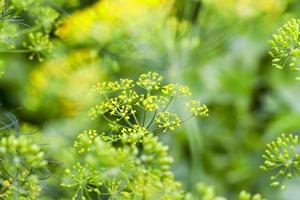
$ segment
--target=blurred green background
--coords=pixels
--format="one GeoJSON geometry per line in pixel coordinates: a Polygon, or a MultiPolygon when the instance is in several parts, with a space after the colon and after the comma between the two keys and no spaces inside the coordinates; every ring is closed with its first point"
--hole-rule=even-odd
{"type": "MultiPolygon", "coordinates": [[[[210,117],[206,119],[190,121],[177,134],[166,134],[162,136],[163,141],[170,146],[170,153],[174,158],[173,171],[177,180],[181,181],[186,191],[192,191],[197,182],[202,181],[214,185],[219,193],[231,199],[238,194],[241,189],[251,192],[260,192],[269,199],[299,199],[300,194],[298,190],[299,182],[290,182],[286,190],[279,191],[270,187],[268,179],[269,175],[259,169],[265,144],[283,132],[288,133],[296,133],[300,128],[300,97],[299,82],[295,81],[293,75],[273,68],[268,53],[267,41],[279,26],[294,17],[299,17],[300,1],[294,0],[186,0],[165,1],[161,0],[128,0],[72,1],[67,4],[57,0],[51,2],[61,14],[58,25],[50,36],[54,46],[52,53],[41,62],[37,60],[30,61],[27,54],[16,54],[2,53],[0,56],[6,72],[0,82],[1,110],[14,113],[19,121],[34,127],[45,135],[51,154],[62,159],[67,153],[62,147],[71,146],[74,138],[79,132],[89,127],[102,128],[104,121],[91,121],[87,114],[90,108],[96,101],[91,92],[91,86],[97,82],[122,78],[136,78],[142,73],[150,71],[159,72],[171,82],[186,84],[191,88],[193,95],[210,107],[210,117]]],[[[179,112],[183,108],[176,106],[179,112]]]]}

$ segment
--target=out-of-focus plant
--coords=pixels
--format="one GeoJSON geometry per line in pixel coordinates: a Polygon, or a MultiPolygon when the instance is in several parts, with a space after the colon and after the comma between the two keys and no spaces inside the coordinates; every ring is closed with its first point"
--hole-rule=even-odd
{"type": "MultiPolygon", "coordinates": [[[[197,191],[197,195],[188,194],[185,196],[185,200],[226,200],[227,198],[220,196],[217,195],[214,187],[209,185],[205,183],[198,183],[196,186],[197,191]]],[[[259,194],[258,193],[253,195],[245,191],[241,191],[237,199],[240,200],[267,200],[264,198],[259,194]]]]}
{"type": "Polygon", "coordinates": [[[92,85],[103,77],[105,72],[99,67],[100,61],[96,51],[92,49],[91,50],[85,49],[79,49],[68,54],[45,62],[30,73],[30,81],[27,85],[27,89],[23,104],[26,109],[33,113],[38,113],[42,115],[46,118],[57,116],[64,116],[71,117],[80,112],[91,105],[93,101],[92,95],[90,95],[90,89],[92,85]],[[52,107],[56,109],[50,111],[46,108],[52,107]]]}
{"type": "Polygon", "coordinates": [[[23,130],[19,130],[18,123],[15,118],[11,113],[3,113],[10,120],[9,122],[1,120],[2,127],[0,132],[1,136],[0,139],[0,169],[1,167],[0,176],[0,199],[37,199],[42,192],[42,187],[41,180],[46,178],[49,175],[46,167],[48,163],[45,156],[45,149],[35,141],[34,136],[29,133],[22,133],[23,130]]]}
{"type": "Polygon", "coordinates": [[[212,7],[223,16],[227,18],[236,18],[245,19],[254,18],[261,15],[262,13],[266,13],[269,17],[273,15],[273,16],[283,12],[287,6],[288,1],[284,0],[262,0],[258,2],[256,2],[249,0],[231,0],[224,2],[226,1],[218,0],[203,0],[204,4],[212,7]]]}
{"type": "Polygon", "coordinates": [[[60,25],[56,32],[58,36],[67,41],[80,42],[78,43],[89,42],[96,42],[104,43],[109,41],[116,36],[120,35],[133,34],[130,32],[135,30],[134,27],[138,25],[142,26],[150,13],[154,12],[160,14],[156,11],[160,8],[162,12],[168,1],[160,0],[147,0],[142,2],[137,0],[113,1],[104,0],[96,3],[94,5],[83,10],[75,13],[66,19],[64,23],[60,25]],[[114,9],[114,13],[110,11],[114,9]],[[79,27],[81,31],[77,31],[79,27]]]}
{"type": "MultiPolygon", "coordinates": [[[[120,81],[100,83],[94,86],[95,92],[101,95],[103,100],[99,104],[92,108],[90,114],[93,120],[100,116],[108,121],[110,129],[109,133],[100,133],[95,130],[88,130],[78,135],[74,143],[74,147],[79,161],[71,168],[67,169],[64,183],[62,185],[68,187],[74,191],[73,199],[92,199],[98,197],[114,199],[182,199],[183,195],[179,183],[174,180],[170,167],[172,160],[168,155],[167,151],[168,147],[159,142],[158,137],[159,133],[170,131],[174,131],[186,120],[191,118],[183,119],[177,114],[169,110],[173,101],[190,96],[191,92],[187,86],[176,84],[163,84],[163,77],[157,73],[153,72],[149,72],[141,75],[137,81],[126,79],[120,79],[120,81]]],[[[205,104],[202,104],[195,100],[193,100],[187,103],[187,108],[191,113],[191,117],[197,116],[208,117],[208,109],[205,104]]]]}
{"type": "Polygon", "coordinates": [[[51,52],[51,43],[49,40],[49,35],[53,28],[59,16],[58,11],[51,7],[46,5],[43,5],[43,1],[37,1],[1,0],[0,5],[0,15],[1,19],[0,26],[0,42],[1,52],[9,52],[18,53],[22,52],[27,53],[32,53],[30,57],[32,60],[36,54],[38,58],[41,62],[46,53],[51,52]],[[28,34],[28,39],[23,38],[28,34]]]}

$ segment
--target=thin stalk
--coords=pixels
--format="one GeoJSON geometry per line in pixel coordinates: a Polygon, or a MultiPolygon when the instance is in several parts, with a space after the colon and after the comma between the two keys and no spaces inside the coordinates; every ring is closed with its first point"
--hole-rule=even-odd
{"type": "MultiPolygon", "coordinates": [[[[115,124],[117,123],[109,119],[104,115],[106,114],[102,114],[103,118],[109,122],[113,124],[115,124]]],[[[123,128],[127,128],[127,127],[122,125],[118,123],[117,124],[117,125],[123,127],[123,128]]]]}
{"type": "Polygon", "coordinates": [[[150,122],[146,128],[148,129],[152,124],[156,116],[157,112],[157,110],[155,110],[155,111],[150,122]]]}
{"type": "Polygon", "coordinates": [[[162,112],[165,112],[174,98],[172,95],[168,102],[166,106],[164,108],[162,112]]]}
{"type": "Polygon", "coordinates": [[[144,128],[146,117],[146,112],[147,114],[146,110],[144,110],[143,119],[142,125],[144,128]]]}
{"type": "Polygon", "coordinates": [[[133,115],[135,121],[138,126],[140,125],[138,120],[134,112],[133,115]]]}

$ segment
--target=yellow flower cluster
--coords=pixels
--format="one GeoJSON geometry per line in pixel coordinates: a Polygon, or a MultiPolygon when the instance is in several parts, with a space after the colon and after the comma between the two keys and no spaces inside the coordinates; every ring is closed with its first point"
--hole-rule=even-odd
{"type": "Polygon", "coordinates": [[[3,136],[0,140],[0,154],[1,160],[0,183],[0,198],[9,199],[15,199],[15,192],[20,192],[24,198],[29,199],[36,199],[37,195],[41,192],[41,186],[39,182],[40,176],[41,174],[35,172],[43,172],[47,166],[48,162],[45,158],[45,153],[43,149],[38,145],[33,142],[28,136],[22,135],[17,136],[15,135],[11,135],[7,136],[3,135],[3,136]]]}
{"type": "Polygon", "coordinates": [[[48,117],[58,116],[66,116],[68,117],[73,116],[77,113],[85,110],[95,103],[93,98],[87,94],[88,92],[95,82],[104,77],[104,73],[99,64],[99,59],[95,51],[86,49],[80,49],[71,52],[67,55],[57,57],[43,63],[39,66],[33,69],[29,77],[29,81],[26,86],[26,94],[23,100],[23,106],[32,112],[44,112],[43,114],[48,117]],[[49,107],[55,108],[50,110],[49,107]]]}
{"type": "Polygon", "coordinates": [[[192,100],[192,101],[186,104],[187,108],[195,115],[193,116],[197,116],[208,117],[209,114],[208,113],[209,111],[206,105],[196,100],[192,100]]]}
{"type": "Polygon", "coordinates": [[[146,94],[146,96],[142,94],[141,96],[140,94],[140,98],[139,101],[135,104],[137,105],[144,109],[148,111],[153,111],[157,110],[168,102],[168,98],[164,96],[149,95],[147,96],[146,94]]]}
{"type": "Polygon", "coordinates": [[[149,72],[145,74],[142,74],[139,78],[137,82],[137,85],[142,87],[148,91],[154,90],[158,90],[163,79],[163,77],[159,74],[155,72],[149,72]]]}
{"type": "Polygon", "coordinates": [[[98,135],[96,130],[88,130],[81,133],[77,136],[77,140],[74,142],[74,146],[76,150],[77,148],[78,153],[82,153],[90,151],[90,145],[93,144],[94,140],[97,136],[98,135]]]}
{"type": "Polygon", "coordinates": [[[114,92],[121,90],[125,90],[134,87],[134,85],[133,80],[127,79],[120,79],[120,81],[111,82],[107,82],[97,83],[97,84],[93,86],[93,90],[101,94],[105,93],[114,92]]]}
{"type": "Polygon", "coordinates": [[[104,42],[110,39],[114,33],[123,32],[130,34],[129,27],[137,27],[133,25],[142,24],[147,20],[147,16],[151,13],[151,15],[158,10],[164,13],[168,13],[168,9],[163,9],[165,4],[169,4],[169,2],[165,0],[146,0],[142,1],[138,0],[101,0],[96,3],[92,6],[78,12],[76,12],[66,19],[64,23],[57,29],[56,34],[60,37],[64,39],[68,39],[74,41],[88,41],[88,40],[104,42]]]}
{"type": "MultiPolygon", "coordinates": [[[[143,74],[141,74],[137,81],[126,79],[120,79],[120,81],[98,83],[93,88],[95,92],[102,95],[103,101],[90,109],[90,116],[94,119],[100,116],[104,117],[112,126],[119,138],[130,143],[135,143],[140,141],[150,132],[155,133],[173,131],[185,120],[181,120],[180,116],[168,110],[171,103],[178,97],[184,98],[192,95],[189,88],[187,86],[176,84],[164,84],[162,76],[155,72],[150,72],[143,74]],[[117,133],[120,127],[122,128],[121,133],[117,133]]],[[[206,105],[194,100],[186,104],[192,115],[191,117],[197,116],[204,117],[208,117],[208,109],[206,105]]],[[[112,137],[114,141],[117,137],[112,137]]]]}
{"type": "Polygon", "coordinates": [[[177,97],[185,97],[190,96],[192,95],[189,88],[187,86],[176,84],[169,84],[162,87],[162,92],[165,96],[166,95],[177,97]]]}
{"type": "Polygon", "coordinates": [[[121,131],[122,136],[121,136],[123,141],[126,142],[128,142],[134,144],[141,141],[148,132],[148,131],[145,127],[141,127],[137,125],[133,125],[133,127],[131,128],[123,128],[121,131]]]}
{"type": "Polygon", "coordinates": [[[159,129],[160,127],[164,133],[165,132],[168,130],[174,131],[176,127],[179,127],[181,123],[181,121],[178,115],[170,112],[160,112],[155,120],[158,125],[159,129]]]}

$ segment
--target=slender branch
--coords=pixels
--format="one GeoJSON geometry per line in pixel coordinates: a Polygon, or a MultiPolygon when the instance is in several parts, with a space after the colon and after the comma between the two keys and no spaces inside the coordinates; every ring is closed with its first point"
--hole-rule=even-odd
{"type": "Polygon", "coordinates": [[[143,115],[143,120],[142,125],[144,128],[146,117],[146,115],[147,113],[145,109],[143,115]]]}
{"type": "Polygon", "coordinates": [[[164,108],[162,112],[165,112],[174,98],[172,95],[168,102],[164,108]]]}
{"type": "Polygon", "coordinates": [[[122,125],[111,120],[105,116],[106,115],[102,113],[101,115],[102,115],[104,119],[113,124],[117,124],[117,125],[122,127],[127,128],[126,126],[122,125]]]}
{"type": "Polygon", "coordinates": [[[135,121],[137,125],[140,125],[138,120],[134,112],[133,115],[135,121]]]}
{"type": "Polygon", "coordinates": [[[194,117],[196,116],[194,115],[191,116],[185,119],[180,121],[180,124],[184,123],[189,120],[193,118],[194,117]]]}
{"type": "Polygon", "coordinates": [[[155,110],[155,111],[150,122],[146,128],[148,129],[152,124],[156,116],[157,112],[157,110],[155,110]]]}

